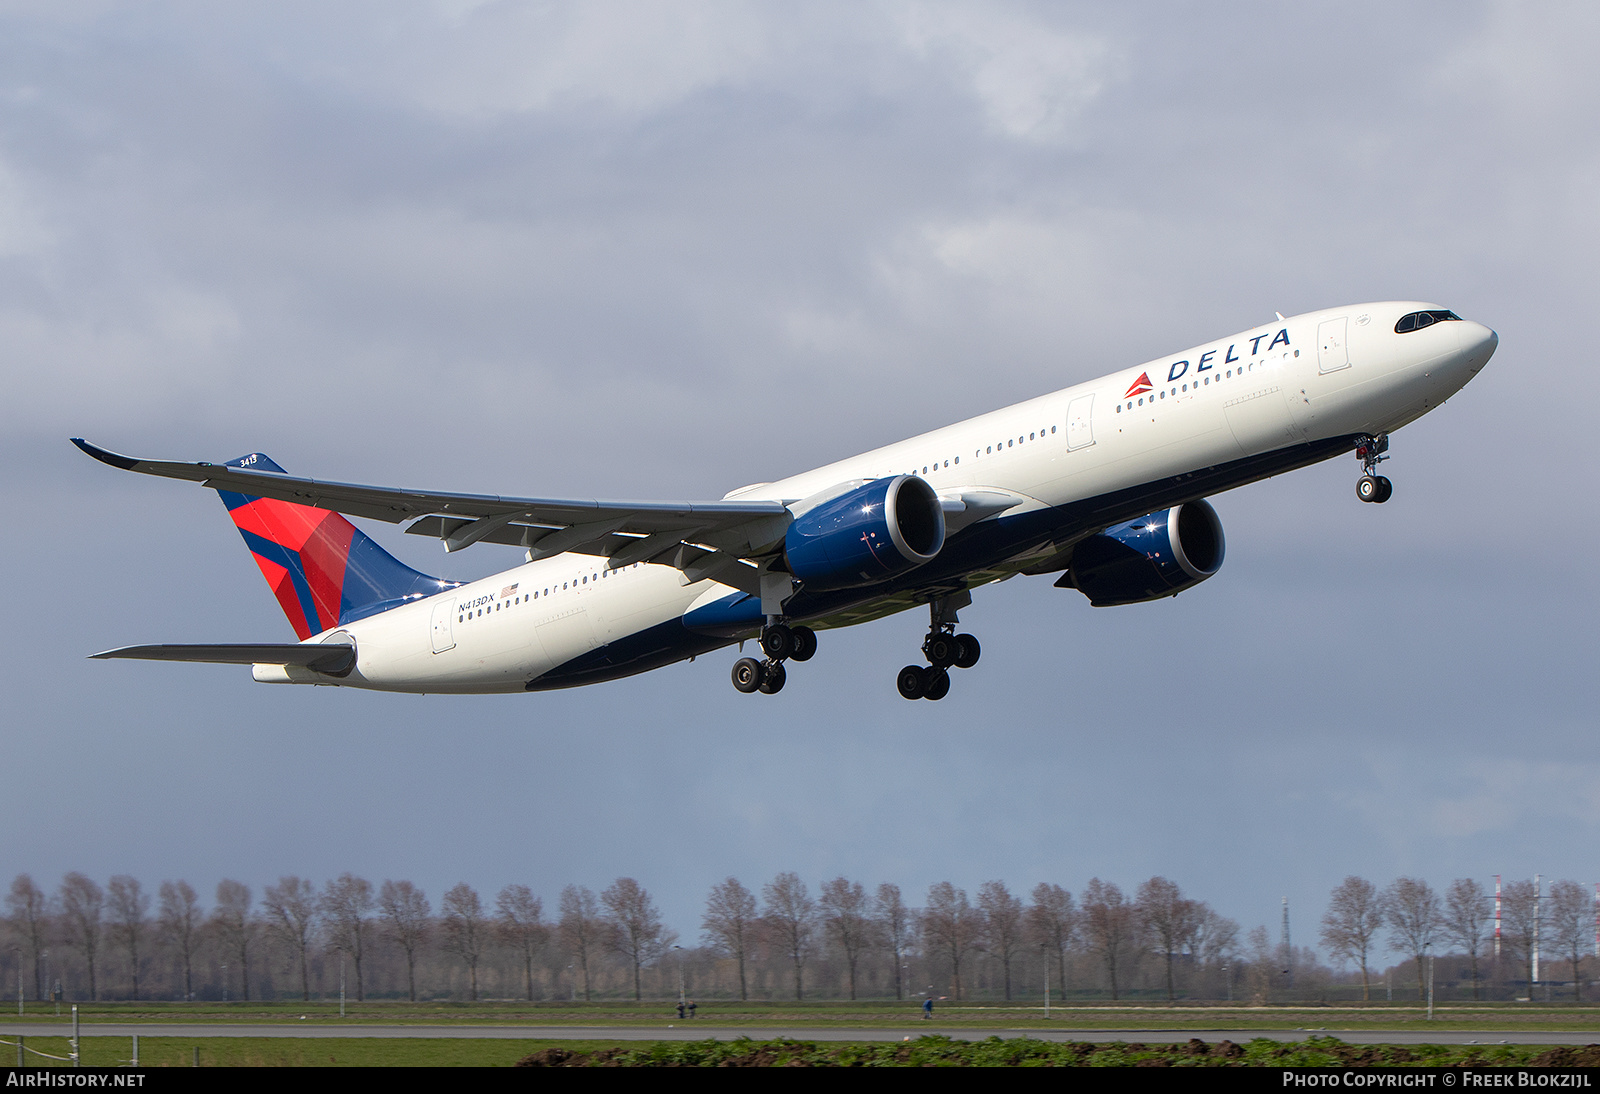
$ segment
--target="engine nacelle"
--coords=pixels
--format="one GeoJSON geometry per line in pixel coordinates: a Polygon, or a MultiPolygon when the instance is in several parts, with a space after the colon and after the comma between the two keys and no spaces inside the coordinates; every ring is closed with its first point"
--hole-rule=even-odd
{"type": "Polygon", "coordinates": [[[1067,572],[1058,585],[1075,587],[1084,593],[1095,607],[1143,602],[1174,595],[1214,575],[1222,564],[1226,546],[1221,523],[1213,508],[1204,499],[1157,512],[1110,528],[1078,544],[1067,572]]]}
{"type": "Polygon", "coordinates": [[[810,589],[822,591],[860,587],[877,583],[931,561],[944,546],[945,524],[941,503],[931,485],[917,476],[901,475],[879,479],[854,488],[799,515],[786,531],[785,550],[789,571],[810,589]]]}

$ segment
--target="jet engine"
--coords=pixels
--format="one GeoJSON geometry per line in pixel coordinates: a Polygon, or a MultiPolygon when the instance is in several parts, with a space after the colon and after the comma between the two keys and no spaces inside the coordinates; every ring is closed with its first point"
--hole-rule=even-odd
{"type": "Polygon", "coordinates": [[[1215,574],[1224,560],[1225,544],[1221,522],[1211,505],[1202,499],[1157,512],[1111,527],[1077,545],[1066,574],[1056,583],[1059,587],[1075,587],[1084,593],[1095,607],[1144,602],[1178,594],[1215,574]]]}
{"type": "Polygon", "coordinates": [[[877,583],[931,561],[943,546],[946,530],[942,506],[933,488],[919,476],[901,475],[875,480],[853,488],[802,513],[789,525],[784,542],[788,569],[810,589],[822,591],[859,587],[877,583]]]}

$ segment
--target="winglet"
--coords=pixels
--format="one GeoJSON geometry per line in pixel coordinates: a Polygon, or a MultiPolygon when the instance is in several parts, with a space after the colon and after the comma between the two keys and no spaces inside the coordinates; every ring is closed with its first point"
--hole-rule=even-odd
{"type": "Polygon", "coordinates": [[[117,454],[93,445],[81,438],[71,438],[72,442],[86,454],[102,462],[114,467],[125,470],[134,470],[139,461],[133,458],[117,454]]]}

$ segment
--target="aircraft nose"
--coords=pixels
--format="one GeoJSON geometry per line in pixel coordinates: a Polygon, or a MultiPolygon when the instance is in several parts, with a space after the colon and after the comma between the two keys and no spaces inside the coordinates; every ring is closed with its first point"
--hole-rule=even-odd
{"type": "Polygon", "coordinates": [[[1473,374],[1479,371],[1493,355],[1498,345],[1498,336],[1495,331],[1479,323],[1468,320],[1461,323],[1461,328],[1458,335],[1467,368],[1473,374]]]}

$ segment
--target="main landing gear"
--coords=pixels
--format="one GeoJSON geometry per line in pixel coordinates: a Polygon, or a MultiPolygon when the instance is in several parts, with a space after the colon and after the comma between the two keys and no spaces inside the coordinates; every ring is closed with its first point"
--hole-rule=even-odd
{"type": "Polygon", "coordinates": [[[1358,444],[1355,454],[1363,463],[1363,476],[1358,480],[1356,492],[1361,502],[1384,503],[1392,497],[1393,487],[1389,478],[1374,474],[1378,464],[1389,458],[1386,454],[1389,445],[1388,434],[1383,434],[1376,437],[1366,437],[1358,444]]]}
{"type": "Polygon", "coordinates": [[[817,651],[817,639],[814,630],[804,626],[790,626],[775,620],[764,628],[760,640],[762,650],[766,657],[764,661],[749,657],[739,659],[733,666],[732,679],[736,690],[747,694],[759,691],[765,694],[774,694],[782,689],[786,681],[785,661],[790,659],[800,662],[808,661],[817,651]]]}
{"type": "Polygon", "coordinates": [[[945,697],[950,688],[949,668],[970,668],[978,662],[982,649],[977,638],[969,634],[955,634],[958,609],[971,603],[970,593],[962,592],[930,601],[930,629],[921,649],[930,663],[927,667],[908,665],[897,674],[896,685],[900,694],[908,700],[927,699],[936,701],[945,697]]]}

